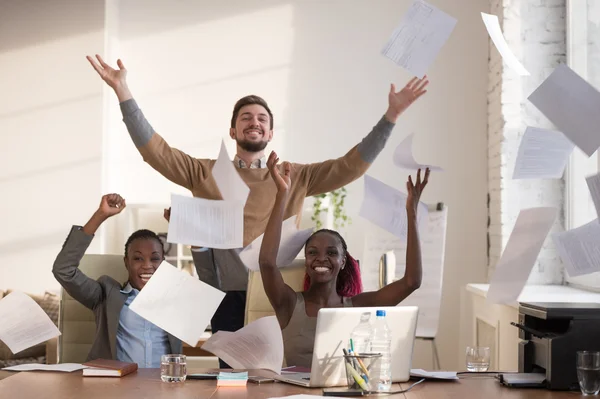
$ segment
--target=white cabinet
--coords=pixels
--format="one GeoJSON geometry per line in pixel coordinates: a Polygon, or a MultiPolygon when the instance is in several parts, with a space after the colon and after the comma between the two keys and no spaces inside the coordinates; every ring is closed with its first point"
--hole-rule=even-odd
{"type": "Polygon", "coordinates": [[[159,234],[163,240],[165,251],[165,260],[180,269],[189,272],[192,276],[197,276],[191,252],[191,247],[188,245],[174,244],[166,242],[166,234],[168,230],[168,224],[163,215],[163,211],[170,206],[161,204],[128,204],[125,210],[127,217],[124,234],[126,240],[134,231],[141,229],[147,229],[159,234]]]}

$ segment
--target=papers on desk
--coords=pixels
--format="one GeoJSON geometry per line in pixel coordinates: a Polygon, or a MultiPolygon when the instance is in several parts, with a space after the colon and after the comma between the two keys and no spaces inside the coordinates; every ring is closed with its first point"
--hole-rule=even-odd
{"type": "Polygon", "coordinates": [[[591,195],[592,200],[594,204],[598,217],[600,217],[600,174],[595,174],[597,175],[590,176],[586,178],[586,182],[591,195]]]}
{"type": "Polygon", "coordinates": [[[570,277],[580,276],[600,271],[600,223],[597,219],[580,227],[567,231],[553,234],[552,237],[567,271],[570,277]]]}
{"type": "Polygon", "coordinates": [[[0,300],[0,340],[6,344],[13,354],[34,346],[60,335],[61,333],[41,307],[29,296],[21,292],[16,291],[9,294],[0,300]]]}
{"type": "MultiPolygon", "coordinates": [[[[364,196],[359,215],[378,226],[398,237],[406,237],[408,222],[406,206],[407,195],[366,174],[364,177],[364,196]]],[[[420,203],[418,211],[418,225],[421,226],[422,221],[427,220],[428,210],[426,204],[420,203]]]]}
{"type": "MultiPolygon", "coordinates": [[[[299,230],[295,224],[296,216],[292,216],[284,221],[282,225],[281,240],[276,262],[278,267],[290,266],[314,230],[312,229],[299,230]]],[[[249,270],[259,271],[259,264],[258,262],[260,250],[264,236],[264,234],[262,234],[240,252],[239,257],[249,270]]]]}
{"type": "Polygon", "coordinates": [[[2,370],[9,371],[50,371],[67,372],[71,372],[87,368],[88,367],[81,364],[73,363],[51,364],[46,364],[32,363],[30,364],[24,364],[13,366],[3,368],[2,370]]]}
{"type": "Polygon", "coordinates": [[[572,142],[590,157],[600,146],[600,134],[597,129],[600,124],[600,92],[564,64],[560,64],[549,76],[527,99],[535,106],[572,142]]]}
{"type": "Polygon", "coordinates": [[[382,54],[410,72],[419,78],[423,77],[452,32],[456,24],[457,20],[422,0],[415,0],[407,12],[383,49],[382,54]]]}
{"type": "MultiPolygon", "coordinates": [[[[296,394],[298,395],[293,395],[282,397],[273,397],[269,399],[321,399],[324,397],[321,395],[316,395],[300,394],[296,394]]],[[[345,397],[335,396],[330,396],[328,395],[329,398],[334,399],[345,399],[345,397]]],[[[356,395],[359,396],[363,396],[361,395],[356,395]]]]}
{"type": "Polygon", "coordinates": [[[413,377],[432,379],[445,380],[458,380],[457,373],[449,371],[426,371],[422,369],[410,369],[410,376],[413,377]]]}
{"type": "Polygon", "coordinates": [[[184,271],[176,268],[167,262],[163,261],[156,271],[132,302],[129,307],[132,311],[191,346],[195,346],[202,336],[214,313],[224,297],[224,293],[193,277],[184,271]]]}
{"type": "Polygon", "coordinates": [[[521,210],[502,255],[496,266],[487,295],[487,301],[491,303],[513,303],[517,299],[524,287],[544,242],[557,216],[557,209],[549,207],[540,207],[521,210]]]}
{"type": "Polygon", "coordinates": [[[487,31],[495,46],[499,52],[502,58],[507,65],[521,76],[529,76],[530,74],[510,49],[502,33],[497,16],[488,14],[482,12],[481,15],[487,31]]]}
{"type": "Polygon", "coordinates": [[[243,213],[245,201],[237,200],[211,200],[200,198],[195,198],[172,194],[171,199],[171,215],[168,230],[167,242],[221,249],[243,248],[243,213]]]}
{"type": "Polygon", "coordinates": [[[424,173],[425,168],[429,168],[432,171],[442,171],[443,169],[439,167],[425,164],[421,164],[416,161],[412,153],[412,146],[414,134],[410,134],[398,145],[394,152],[393,156],[393,160],[394,164],[400,168],[416,171],[422,168],[424,173]]]}
{"type": "Polygon", "coordinates": [[[235,332],[219,331],[215,333],[202,345],[202,349],[212,353],[220,358],[235,369],[268,369],[280,375],[283,361],[283,340],[280,326],[275,316],[269,316],[258,319],[235,332]]]}
{"type": "Polygon", "coordinates": [[[520,144],[514,171],[513,175],[513,179],[558,179],[562,177],[569,158],[574,148],[574,144],[569,141],[561,132],[554,131],[532,127],[527,127],[520,144]]]}
{"type": "Polygon", "coordinates": [[[250,190],[239,174],[229,157],[225,145],[224,141],[222,141],[219,156],[214,165],[212,171],[213,176],[223,199],[224,200],[242,201],[245,205],[250,190]]]}

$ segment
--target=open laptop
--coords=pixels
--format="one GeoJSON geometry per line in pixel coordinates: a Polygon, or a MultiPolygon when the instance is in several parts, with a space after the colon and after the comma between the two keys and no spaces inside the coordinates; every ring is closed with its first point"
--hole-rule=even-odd
{"type": "Polygon", "coordinates": [[[371,323],[374,323],[376,310],[386,310],[386,323],[392,332],[391,356],[392,382],[404,382],[409,381],[418,313],[418,306],[399,306],[393,307],[326,308],[320,310],[318,314],[312,364],[310,373],[283,373],[275,378],[280,381],[307,387],[327,387],[347,385],[343,353],[343,348],[347,349],[351,331],[359,324],[361,314],[365,312],[371,312],[371,323]]]}

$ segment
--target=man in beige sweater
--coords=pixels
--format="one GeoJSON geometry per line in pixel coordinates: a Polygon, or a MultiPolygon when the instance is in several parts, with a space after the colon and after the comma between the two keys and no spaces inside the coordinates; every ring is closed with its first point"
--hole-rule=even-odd
{"type": "MultiPolygon", "coordinates": [[[[286,219],[301,212],[304,198],[338,189],[362,176],[383,148],[399,116],[415,101],[425,93],[428,81],[426,77],[420,80],[414,78],[398,93],[392,83],[388,97],[388,109],[367,136],[342,157],[314,164],[294,164],[291,187],[284,217],[286,219]]],[[[126,81],[127,72],[121,60],[117,61],[118,69],[112,68],[97,55],[95,59],[88,56],[88,60],[100,76],[115,92],[119,100],[124,121],[135,145],[145,161],[169,180],[190,190],[194,196],[209,199],[222,199],[211,172],[215,159],[196,159],[177,149],[173,148],[152,128],[133,98],[126,81]]],[[[234,105],[229,136],[237,142],[237,152],[233,162],[250,191],[244,210],[244,247],[264,232],[275,198],[277,189],[266,169],[265,148],[273,136],[273,116],[266,102],[260,97],[251,95],[241,99],[234,105]]],[[[213,330],[235,331],[243,326],[247,283],[247,270],[238,255],[239,250],[208,249],[203,252],[194,252],[194,258],[200,279],[226,292],[226,296],[211,322],[213,330]]]]}

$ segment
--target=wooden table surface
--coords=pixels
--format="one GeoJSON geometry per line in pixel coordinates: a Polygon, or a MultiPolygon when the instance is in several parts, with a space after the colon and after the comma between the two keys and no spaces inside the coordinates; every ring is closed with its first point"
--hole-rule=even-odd
{"type": "MultiPolygon", "coordinates": [[[[152,398],[237,399],[265,399],[300,394],[322,396],[322,388],[310,389],[283,383],[272,383],[258,384],[248,383],[246,387],[224,387],[216,388],[216,380],[188,380],[183,383],[162,383],[158,369],[139,369],[137,372],[122,378],[82,377],[81,371],[71,373],[51,372],[21,372],[0,381],[0,398],[65,399],[128,398],[152,398]]],[[[584,397],[578,392],[565,392],[531,389],[517,389],[502,387],[494,378],[474,378],[470,377],[456,381],[438,382],[426,381],[416,386],[409,393],[392,395],[384,397],[415,399],[443,398],[525,399],[558,399],[584,397]]],[[[269,375],[264,371],[250,371],[251,375],[269,375]]],[[[410,385],[406,383],[393,385],[394,390],[410,385]]],[[[208,370],[190,370],[190,372],[204,372],[208,370]]]]}

